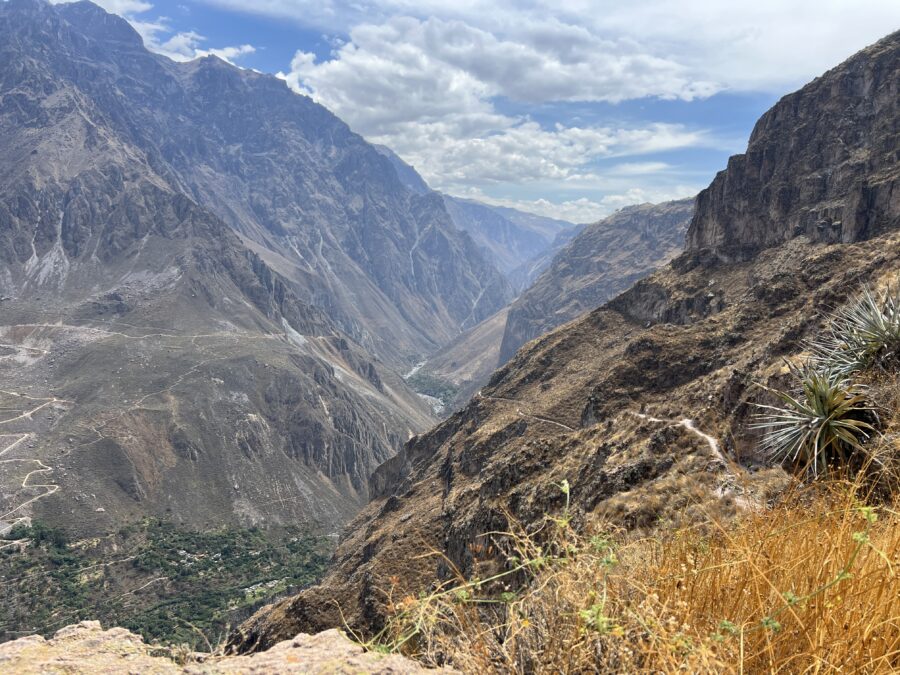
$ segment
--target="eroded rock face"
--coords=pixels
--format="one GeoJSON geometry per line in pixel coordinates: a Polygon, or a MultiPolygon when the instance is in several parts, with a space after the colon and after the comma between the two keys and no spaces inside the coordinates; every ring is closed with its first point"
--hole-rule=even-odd
{"type": "Polygon", "coordinates": [[[136,673],[160,675],[233,675],[299,673],[314,675],[356,675],[360,673],[408,675],[423,673],[450,673],[455,671],[425,669],[414,662],[399,656],[368,653],[337,630],[330,630],[314,635],[300,634],[276,645],[268,651],[247,657],[223,657],[199,653],[175,654],[173,650],[145,644],[140,637],[122,628],[103,629],[98,622],[86,621],[60,630],[48,641],[38,635],[0,644],[0,671],[25,675],[61,672],[70,673],[136,673]]]}
{"type": "Polygon", "coordinates": [[[900,79],[897,75],[900,58],[900,33],[894,33],[783,99],[759,119],[744,154],[731,157],[727,167],[697,199],[697,209],[687,237],[688,249],[724,261],[746,259],[761,249],[777,245],[801,234],[816,242],[852,242],[873,236],[897,226],[900,219],[900,79]]]}
{"type": "MultiPolygon", "coordinates": [[[[715,514],[725,518],[754,503],[763,503],[784,488],[787,479],[781,467],[769,467],[757,453],[758,439],[747,423],[761,390],[753,384],[779,378],[784,358],[803,352],[803,340],[819,331],[825,316],[866,284],[884,283],[900,270],[900,223],[875,200],[856,222],[871,223],[865,235],[856,227],[852,242],[832,241],[801,233],[780,241],[767,230],[755,241],[751,229],[729,229],[728,206],[706,202],[692,229],[695,243],[700,232],[720,232],[724,242],[746,238],[756,255],[716,265],[705,264],[731,249],[692,248],[609,303],[524,346],[467,406],[428,433],[411,440],[401,453],[378,468],[371,480],[372,503],[348,527],[335,555],[333,567],[321,584],[261,611],[231,637],[232,649],[254,650],[298,631],[330,626],[344,620],[364,630],[378,630],[390,610],[383,589],[413,594],[450,575],[450,566],[423,551],[439,551],[462,572],[485,578],[506,564],[485,554],[486,540],[509,528],[509,517],[531,526],[562,509],[565,499],[558,486],[565,479],[570,485],[573,522],[596,516],[638,531],[715,514]],[[721,223],[720,229],[704,230],[706,222],[721,223]]],[[[826,77],[839,84],[856,72],[880,72],[881,83],[900,81],[896,35],[831,71],[826,77]]],[[[752,189],[756,183],[737,174],[717,177],[715,187],[725,181],[744,213],[777,213],[783,206],[773,191],[752,189]]],[[[856,103],[856,90],[834,86],[818,103],[823,109],[840,110],[856,103]]],[[[803,183],[810,154],[800,149],[784,159],[783,175],[803,183]]],[[[889,167],[873,161],[871,174],[859,174],[860,181],[873,186],[889,167]]],[[[830,195],[839,203],[852,199],[858,183],[851,181],[830,195]]],[[[889,106],[878,128],[897,128],[896,99],[889,106]]],[[[772,134],[783,117],[777,105],[766,119],[772,134]]],[[[821,138],[832,138],[833,128],[821,127],[821,138]]]]}
{"type": "Polygon", "coordinates": [[[602,304],[668,262],[683,250],[684,237],[693,212],[693,198],[655,205],[647,204],[624,208],[608,218],[587,226],[553,258],[552,263],[524,293],[511,304],[500,350],[500,365],[508,361],[523,344],[602,304]]]}

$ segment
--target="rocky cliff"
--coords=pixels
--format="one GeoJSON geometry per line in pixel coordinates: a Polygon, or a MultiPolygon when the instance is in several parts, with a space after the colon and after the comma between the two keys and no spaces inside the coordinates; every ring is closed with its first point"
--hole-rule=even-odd
{"type": "MultiPolygon", "coordinates": [[[[324,108],[292,92],[278,78],[232,67],[214,56],[179,64],[147,51],[129,24],[88,2],[52,6],[40,0],[21,0],[4,4],[2,19],[5,106],[11,134],[37,133],[47,120],[37,110],[49,99],[67,97],[92,111],[86,144],[111,134],[134,149],[163,181],[231,226],[266,263],[290,281],[299,298],[328,312],[342,330],[373,355],[399,367],[436,348],[502,307],[511,298],[507,284],[468,236],[455,228],[439,196],[407,190],[388,160],[324,108]]],[[[55,169],[52,152],[8,166],[42,175],[55,169]]],[[[86,159],[95,145],[82,145],[79,159],[86,159]]],[[[4,145],[14,151],[16,139],[7,135],[4,145]]]]}
{"type": "Polygon", "coordinates": [[[684,237],[693,212],[693,198],[655,205],[646,204],[624,208],[611,216],[586,227],[555,255],[546,270],[511,305],[500,349],[500,366],[510,359],[523,344],[603,303],[668,262],[683,250],[684,237]]]}
{"type": "Polygon", "coordinates": [[[900,220],[900,88],[896,32],[836,67],[798,91],[787,96],[760,118],[752,133],[746,153],[731,157],[727,167],[697,199],[697,210],[687,237],[688,248],[725,261],[746,259],[762,248],[774,246],[801,235],[815,242],[853,242],[894,228],[900,220]]]}
{"type": "MultiPolygon", "coordinates": [[[[411,440],[400,454],[380,467],[371,480],[372,501],[347,529],[323,584],[261,611],[232,637],[233,649],[254,650],[303,629],[326,627],[344,619],[365,630],[378,629],[388,611],[384,589],[393,588],[394,597],[415,593],[458,569],[484,578],[506,563],[490,556],[490,538],[509,527],[511,518],[527,526],[562,508],[566,499],[558,486],[565,479],[571,486],[571,514],[575,521],[597,516],[636,530],[690,521],[702,513],[728,514],[767,501],[785,485],[782,469],[766,466],[756,452],[757,438],[748,429],[749,401],[759,394],[753,383],[779,376],[783,358],[802,351],[802,339],[819,331],[824,314],[858,291],[861,284],[881,281],[900,270],[900,228],[878,198],[857,219],[870,227],[842,230],[841,241],[824,240],[815,232],[801,232],[777,244],[762,230],[752,258],[711,265],[710,247],[697,245],[707,222],[716,222],[723,242],[750,236],[744,225],[753,214],[775,212],[783,206],[777,193],[753,189],[756,181],[743,172],[738,158],[705,195],[691,230],[692,249],[610,302],[524,347],[466,407],[430,432],[411,440]],[[710,211],[710,196],[723,184],[737,197],[720,211],[710,211]],[[448,560],[420,554],[431,550],[441,552],[448,560]]],[[[857,177],[870,186],[888,165],[896,166],[896,135],[873,145],[864,130],[898,128],[896,105],[876,104],[897,88],[900,35],[895,34],[828,73],[831,82],[854,81],[852,73],[881,73],[878,86],[847,90],[839,85],[823,89],[821,78],[775,106],[765,117],[772,133],[788,136],[791,128],[776,130],[776,121],[810,119],[823,139],[832,138],[832,110],[867,108],[874,116],[851,116],[842,137],[856,140],[874,174],[857,177]]],[[[812,161],[824,145],[815,140],[784,157],[783,173],[803,182],[810,162],[830,170],[825,157],[812,161]]],[[[858,181],[837,182],[830,196],[836,204],[856,204],[858,181]]],[[[819,205],[818,194],[798,190],[790,209],[799,213],[819,205]]]]}

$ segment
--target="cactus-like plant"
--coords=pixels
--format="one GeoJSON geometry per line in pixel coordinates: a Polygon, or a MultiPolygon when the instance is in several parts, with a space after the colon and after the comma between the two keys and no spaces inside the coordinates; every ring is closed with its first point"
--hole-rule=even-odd
{"type": "Polygon", "coordinates": [[[827,471],[830,465],[846,466],[852,457],[866,454],[865,442],[876,429],[867,421],[874,413],[865,396],[863,387],[852,383],[838,372],[819,369],[814,363],[807,362],[802,366],[789,365],[792,375],[798,380],[800,392],[796,396],[767,387],[762,387],[781,400],[782,406],[754,404],[763,410],[751,428],[764,430],[762,447],[771,460],[790,464],[799,470],[808,470],[815,478],[827,471]]]}
{"type": "Polygon", "coordinates": [[[808,344],[813,361],[819,369],[830,371],[845,377],[879,364],[886,359],[900,357],[900,285],[890,285],[879,293],[866,287],[858,298],[838,311],[824,332],[808,344]]]}

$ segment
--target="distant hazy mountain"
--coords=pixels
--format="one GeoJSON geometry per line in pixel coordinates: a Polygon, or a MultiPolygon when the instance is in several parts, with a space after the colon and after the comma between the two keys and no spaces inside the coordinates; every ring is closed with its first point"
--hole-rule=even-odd
{"type": "Polygon", "coordinates": [[[623,208],[607,218],[586,227],[557,253],[550,264],[537,279],[511,306],[500,350],[500,364],[504,363],[526,342],[602,304],[666,263],[683,250],[685,236],[694,208],[693,198],[659,204],[645,204],[623,208]]]}
{"type": "Polygon", "coordinates": [[[507,274],[507,278],[514,289],[519,292],[523,291],[533,284],[537,279],[550,265],[556,255],[585,228],[585,225],[571,225],[557,233],[548,247],[537,255],[523,263],[507,274]]]}
{"type": "Polygon", "coordinates": [[[180,65],[148,51],[128,23],[88,2],[54,5],[38,0],[0,2],[0,407],[15,414],[3,416],[0,443],[5,460],[0,505],[6,525],[26,515],[83,531],[102,531],[150,514],[197,526],[221,523],[304,523],[336,528],[366,500],[368,474],[412,434],[433,423],[429,407],[394,373],[502,308],[511,297],[509,286],[471,238],[454,226],[439,196],[406,189],[388,160],[329,112],[272,77],[236,68],[211,57],[180,65]],[[50,468],[40,482],[24,480],[37,461],[50,468]]]}
{"type": "MultiPolygon", "coordinates": [[[[491,205],[474,200],[442,195],[446,207],[456,227],[468,233],[478,245],[487,252],[500,271],[505,274],[516,292],[520,291],[527,287],[547,265],[552,257],[581,227],[567,221],[545,217],[511,208],[491,205]]],[[[387,147],[377,146],[384,156],[390,160],[404,185],[418,194],[427,194],[431,190],[418,173],[387,147]]]]}

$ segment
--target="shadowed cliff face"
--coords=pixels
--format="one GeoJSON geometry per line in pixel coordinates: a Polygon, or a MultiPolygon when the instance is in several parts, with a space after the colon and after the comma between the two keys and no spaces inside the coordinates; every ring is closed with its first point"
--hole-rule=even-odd
{"type": "Polygon", "coordinates": [[[787,95],[757,122],[745,154],[732,156],[727,167],[697,199],[697,209],[687,237],[688,248],[726,261],[746,259],[762,248],[775,246],[801,234],[816,242],[850,242],[868,238],[895,227],[900,219],[900,127],[900,83],[897,76],[900,53],[896,47],[900,36],[896,33],[860,53],[793,94],[787,95]]]}
{"type": "MultiPolygon", "coordinates": [[[[322,584],[261,611],[231,637],[232,648],[252,651],[300,630],[317,629],[347,621],[365,630],[378,630],[389,610],[384,590],[393,588],[393,598],[414,594],[451,575],[450,566],[423,552],[437,550],[464,573],[486,578],[506,564],[486,554],[485,535],[509,528],[509,516],[528,527],[564,507],[559,483],[570,483],[573,522],[599,517],[638,531],[688,522],[709,513],[725,517],[772,498],[786,484],[783,470],[765,465],[747,423],[760,389],[752,384],[777,381],[784,359],[802,352],[802,340],[820,330],[825,315],[857,292],[862,284],[882,282],[900,270],[900,225],[876,198],[857,218],[870,226],[852,242],[822,240],[816,233],[785,236],[781,243],[770,238],[772,230],[760,229],[758,241],[745,226],[753,214],[776,213],[783,206],[777,193],[756,189],[756,180],[730,168],[716,179],[691,227],[692,249],[605,305],[524,346],[467,406],[430,432],[409,441],[402,452],[378,468],[370,481],[373,500],[348,528],[322,584]],[[707,223],[716,223],[723,242],[742,241],[753,246],[754,257],[711,266],[707,223]],[[724,185],[734,201],[709,200],[724,185]]],[[[827,74],[833,82],[842,82],[856,72],[880,72],[883,85],[862,90],[822,86],[823,77],[775,106],[764,118],[771,134],[789,136],[778,124],[823,114],[818,136],[831,139],[837,119],[826,111],[858,107],[875,111],[865,122],[866,128],[898,128],[896,105],[883,105],[883,88],[892,89],[900,78],[900,35],[894,35],[827,74]]],[[[875,185],[896,153],[895,139],[864,146],[872,173],[857,173],[858,181],[835,182],[830,195],[835,204],[855,204],[858,184],[875,185]]],[[[839,174],[843,163],[832,168],[826,155],[812,161],[821,146],[814,140],[782,158],[781,175],[805,182],[809,163],[839,174]]],[[[818,206],[795,200],[787,210],[801,214],[818,206]]]]}
{"type": "Polygon", "coordinates": [[[0,532],[22,517],[36,517],[84,534],[108,531],[150,514],[190,526],[306,524],[334,530],[368,499],[367,476],[413,434],[434,423],[429,409],[393,371],[415,355],[446,340],[506,302],[508,288],[468,237],[454,230],[439,198],[406,191],[385,159],[326,110],[288,91],[281,82],[210,59],[178,65],[146,51],[128,24],[88,3],[52,5],[36,0],[0,2],[0,374],[0,452],[5,463],[0,492],[0,532]]]}
{"type": "Polygon", "coordinates": [[[500,365],[509,360],[522,345],[610,299],[670,260],[683,250],[685,232],[693,212],[693,198],[656,205],[647,204],[625,208],[605,219],[586,227],[554,257],[550,265],[533,284],[511,305],[500,350],[500,365]]]}

